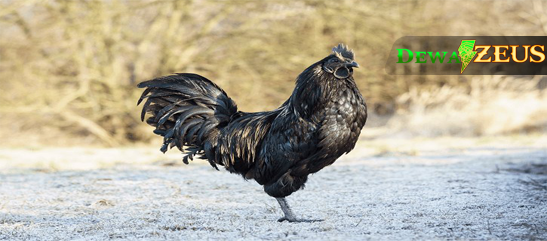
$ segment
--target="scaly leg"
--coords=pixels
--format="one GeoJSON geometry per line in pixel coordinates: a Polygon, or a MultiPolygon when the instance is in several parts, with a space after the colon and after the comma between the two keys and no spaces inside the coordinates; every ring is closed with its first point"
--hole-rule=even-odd
{"type": "Polygon", "coordinates": [[[276,198],[276,199],[280,205],[281,208],[285,216],[279,219],[278,221],[281,222],[285,221],[292,222],[315,222],[324,221],[322,220],[312,220],[300,219],[296,218],[296,217],[289,206],[285,198],[276,198]]]}

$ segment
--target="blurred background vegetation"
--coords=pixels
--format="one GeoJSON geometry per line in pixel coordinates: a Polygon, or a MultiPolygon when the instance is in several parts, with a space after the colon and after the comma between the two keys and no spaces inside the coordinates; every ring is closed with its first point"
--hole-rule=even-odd
{"type": "Polygon", "coordinates": [[[389,76],[384,71],[385,60],[395,40],[403,36],[488,35],[547,35],[547,1],[359,1],[355,0],[333,1],[269,1],[247,0],[235,1],[205,0],[193,1],[97,0],[89,1],[43,0],[0,0],[0,132],[4,146],[48,145],[90,145],[119,146],[135,143],[149,143],[152,138],[152,128],[139,121],[140,108],[135,105],[141,90],[135,87],[138,82],[177,72],[195,72],[213,80],[226,90],[244,112],[275,109],[292,93],[296,76],[308,66],[329,54],[332,47],[340,42],[348,44],[356,53],[356,58],[361,66],[355,74],[359,86],[369,105],[372,115],[364,133],[371,136],[503,135],[513,133],[545,133],[547,124],[547,95],[544,90],[546,79],[542,76],[389,76]]]}

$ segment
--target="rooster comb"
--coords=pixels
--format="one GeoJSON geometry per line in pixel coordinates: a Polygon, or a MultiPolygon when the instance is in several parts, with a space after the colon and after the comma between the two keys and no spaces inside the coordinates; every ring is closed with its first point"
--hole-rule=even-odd
{"type": "Polygon", "coordinates": [[[340,43],[332,49],[334,54],[340,58],[343,59],[345,58],[354,59],[354,55],[353,50],[349,49],[348,46],[342,43],[340,43]]]}

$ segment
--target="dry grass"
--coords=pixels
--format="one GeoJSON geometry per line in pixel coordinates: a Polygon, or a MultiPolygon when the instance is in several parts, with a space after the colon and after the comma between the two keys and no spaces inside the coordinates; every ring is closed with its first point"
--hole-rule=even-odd
{"type": "MultiPolygon", "coordinates": [[[[356,0],[329,2],[307,0],[266,2],[252,1],[126,1],[119,0],[57,1],[0,1],[0,89],[5,90],[0,97],[0,134],[12,137],[4,142],[16,145],[32,142],[49,145],[62,145],[98,143],[108,146],[117,146],[133,142],[148,141],[151,136],[149,129],[138,120],[138,108],[134,105],[139,92],[135,87],[138,82],[174,72],[196,72],[212,79],[228,91],[244,111],[257,111],[275,108],[291,94],[295,77],[307,66],[328,54],[330,48],[339,42],[345,42],[355,49],[358,61],[363,67],[356,72],[358,84],[374,114],[388,115],[399,109],[395,100],[431,87],[448,86],[443,88],[469,87],[468,80],[455,76],[387,76],[384,70],[385,58],[395,40],[406,35],[547,35],[546,3],[539,1],[373,1],[364,3],[356,0]]],[[[478,134],[497,133],[497,130],[474,131],[478,134]]]]}
{"type": "Polygon", "coordinates": [[[507,76],[476,76],[470,80],[469,87],[461,86],[445,86],[424,90],[413,89],[397,98],[398,104],[407,108],[400,108],[395,116],[388,124],[392,131],[401,131],[408,134],[424,136],[457,135],[464,136],[512,134],[514,133],[545,132],[547,128],[547,90],[537,87],[546,80],[540,75],[533,78],[519,78],[507,76]]]}

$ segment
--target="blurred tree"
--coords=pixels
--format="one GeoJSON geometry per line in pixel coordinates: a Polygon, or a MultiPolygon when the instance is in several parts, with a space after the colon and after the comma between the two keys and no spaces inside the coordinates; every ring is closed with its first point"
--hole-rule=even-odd
{"type": "Polygon", "coordinates": [[[98,0],[78,1],[46,0],[0,1],[0,86],[4,91],[0,98],[1,123],[6,129],[23,133],[27,130],[57,130],[70,136],[87,136],[84,141],[96,141],[113,146],[135,141],[145,141],[150,137],[149,130],[140,123],[135,102],[140,92],[135,86],[140,81],[175,72],[195,72],[214,80],[228,92],[244,111],[257,111],[275,108],[287,98],[293,89],[296,76],[305,68],[330,53],[330,48],[340,42],[344,42],[354,49],[361,67],[356,76],[360,89],[375,111],[381,114],[394,112],[395,98],[413,88],[427,88],[431,86],[467,84],[461,77],[417,76],[387,76],[384,69],[386,55],[397,38],[407,35],[546,35],[545,2],[537,1],[525,5],[522,1],[390,1],[363,2],[356,0],[347,0],[335,2],[306,0],[300,1],[158,1],[98,0]]]}

